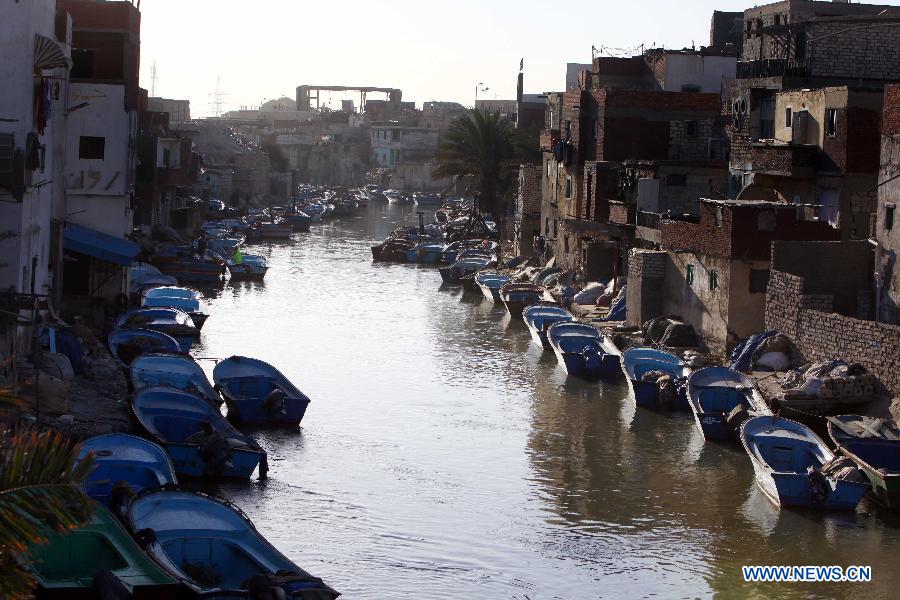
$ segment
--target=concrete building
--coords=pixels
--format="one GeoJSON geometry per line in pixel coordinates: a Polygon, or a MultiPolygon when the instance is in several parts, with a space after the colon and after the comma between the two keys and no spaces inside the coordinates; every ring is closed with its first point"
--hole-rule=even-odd
{"type": "Polygon", "coordinates": [[[417,162],[430,161],[436,155],[440,138],[439,131],[426,127],[413,127],[390,123],[384,123],[371,126],[369,130],[373,165],[382,168],[392,168],[403,162],[417,162]]]}
{"type": "Polygon", "coordinates": [[[888,323],[900,324],[900,266],[897,261],[900,250],[900,226],[896,221],[896,209],[900,201],[900,84],[885,86],[883,116],[881,133],[880,160],[877,215],[875,229],[875,238],[877,242],[875,253],[875,320],[888,323]]]}
{"type": "MultiPolygon", "coordinates": [[[[71,31],[68,16],[58,13],[55,0],[36,0],[28,3],[7,3],[0,25],[0,79],[3,83],[3,92],[0,96],[0,290],[23,294],[50,295],[60,275],[62,226],[65,215],[64,187],[60,185],[65,161],[66,130],[65,125],[66,90],[71,59],[71,31]]],[[[19,307],[3,305],[7,310],[19,307]]]]}

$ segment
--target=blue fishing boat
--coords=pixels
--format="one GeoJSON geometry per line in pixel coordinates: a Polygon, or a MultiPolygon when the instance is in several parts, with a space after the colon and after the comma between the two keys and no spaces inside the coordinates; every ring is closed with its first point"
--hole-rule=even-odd
{"type": "Polygon", "coordinates": [[[130,363],[137,356],[142,354],[163,353],[181,354],[183,351],[177,341],[167,334],[148,329],[115,329],[107,337],[108,346],[112,355],[126,365],[130,363]]]}
{"type": "MultiPolygon", "coordinates": [[[[177,483],[174,467],[164,449],[152,442],[133,436],[121,433],[113,433],[89,438],[82,443],[78,460],[83,460],[88,454],[93,453],[95,467],[84,483],[86,493],[92,498],[109,507],[114,490],[124,482],[130,490],[131,494],[137,494],[143,490],[164,485],[177,483]]],[[[128,498],[118,497],[117,503],[128,498]]]]}
{"type": "Polygon", "coordinates": [[[507,283],[500,288],[500,297],[506,308],[510,316],[515,319],[521,319],[523,314],[524,309],[535,304],[544,303],[550,304],[555,303],[554,299],[544,287],[536,284],[528,283],[507,283]]]}
{"type": "Polygon", "coordinates": [[[153,532],[152,540],[146,550],[160,565],[195,594],[205,598],[285,598],[297,600],[332,600],[340,594],[286,558],[259,533],[247,516],[231,503],[196,492],[172,488],[143,492],[129,506],[128,524],[132,530],[153,532]]]}
{"type": "Polygon", "coordinates": [[[216,408],[199,396],[169,387],[146,387],[137,391],[132,398],[130,404],[133,415],[144,431],[166,450],[178,475],[193,477],[249,478],[256,468],[260,466],[260,475],[264,476],[267,469],[265,451],[251,438],[237,431],[216,408]]]}
{"type": "Polygon", "coordinates": [[[511,280],[510,276],[503,274],[492,272],[479,272],[475,277],[475,282],[487,299],[495,303],[503,303],[500,294],[500,289],[511,280]]]}
{"type": "Polygon", "coordinates": [[[227,265],[232,280],[263,280],[268,270],[268,266],[264,257],[256,255],[243,255],[241,264],[237,264],[231,259],[227,265]]]}
{"type": "Polygon", "coordinates": [[[286,213],[283,218],[285,223],[291,225],[294,232],[307,232],[311,230],[312,219],[309,215],[302,211],[299,211],[286,213]]]}
{"type": "Polygon", "coordinates": [[[472,248],[482,247],[483,240],[477,239],[471,239],[469,240],[460,240],[447,245],[442,251],[440,262],[450,265],[457,261],[459,253],[464,250],[472,248]]]}
{"type": "Polygon", "coordinates": [[[689,410],[686,394],[675,389],[678,380],[688,376],[689,369],[681,359],[669,353],[651,348],[631,348],[622,354],[622,367],[629,385],[630,394],[637,406],[655,409],[670,409],[689,410]]]}
{"type": "Polygon", "coordinates": [[[131,363],[130,376],[134,389],[138,390],[144,387],[161,386],[166,386],[189,392],[202,397],[213,406],[218,407],[223,403],[222,399],[210,383],[201,367],[191,357],[168,354],[149,354],[138,357],[131,363]]]}
{"type": "Polygon", "coordinates": [[[161,332],[173,337],[184,351],[189,350],[191,346],[199,340],[200,334],[200,329],[196,327],[190,315],[179,309],[172,307],[142,307],[129,310],[117,317],[116,327],[126,329],[148,329],[161,332]]]}
{"type": "Polygon", "coordinates": [[[569,375],[591,378],[614,378],[621,372],[621,354],[617,347],[594,327],[584,323],[561,321],[550,326],[546,334],[550,346],[553,350],[559,363],[569,375]]]}
{"type": "Polygon", "coordinates": [[[234,356],[217,364],[213,372],[213,380],[224,397],[229,410],[229,415],[248,423],[274,423],[296,425],[301,421],[310,402],[309,398],[294,386],[283,374],[270,364],[256,359],[234,356]]]}
{"type": "Polygon", "coordinates": [[[547,334],[547,330],[555,323],[573,321],[574,317],[570,312],[558,305],[552,304],[537,304],[525,308],[523,312],[523,317],[531,335],[533,342],[544,349],[551,349],[547,334]]]}
{"type": "Polygon", "coordinates": [[[479,255],[466,257],[457,261],[451,265],[439,269],[442,279],[446,283],[459,283],[462,278],[472,275],[480,271],[495,265],[496,261],[496,257],[481,252],[479,255]]]}
{"type": "Polygon", "coordinates": [[[193,248],[187,244],[159,246],[155,255],[151,257],[151,263],[164,274],[172,276],[182,283],[198,282],[203,283],[215,283],[219,281],[224,273],[224,261],[212,252],[208,252],[202,257],[197,256],[193,248]]]}
{"type": "Polygon", "coordinates": [[[829,435],[843,454],[853,460],[869,479],[874,496],[885,505],[895,509],[900,507],[900,429],[884,419],[855,415],[843,415],[835,417],[827,417],[829,435]]]}
{"type": "Polygon", "coordinates": [[[771,416],[760,416],[746,420],[741,428],[740,438],[753,466],[757,485],[776,506],[794,506],[811,508],[853,510],[870,487],[863,476],[855,467],[848,470],[841,466],[838,470],[833,469],[836,457],[824,442],[807,426],[792,420],[771,416]]]}
{"type": "Polygon", "coordinates": [[[205,300],[201,292],[189,288],[176,286],[160,286],[145,289],[141,295],[141,305],[148,308],[165,307],[177,308],[189,314],[196,327],[201,330],[208,317],[208,311],[205,300]]]}
{"type": "Polygon", "coordinates": [[[733,437],[742,420],[748,415],[755,416],[770,414],[766,403],[750,379],[743,374],[725,367],[709,367],[693,372],[687,379],[687,398],[699,429],[706,440],[725,440],[733,437]]]}
{"type": "Polygon", "coordinates": [[[444,243],[434,242],[422,242],[410,249],[406,250],[407,262],[413,263],[434,264],[439,262],[444,247],[444,243]]]}

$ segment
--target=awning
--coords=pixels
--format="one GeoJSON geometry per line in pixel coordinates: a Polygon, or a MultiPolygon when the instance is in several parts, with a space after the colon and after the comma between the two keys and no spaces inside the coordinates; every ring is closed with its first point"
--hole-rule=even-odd
{"type": "Polygon", "coordinates": [[[63,67],[67,69],[71,69],[71,62],[61,46],[53,39],[37,34],[35,36],[34,59],[34,68],[37,73],[44,69],[50,69],[63,67]]]}
{"type": "Polygon", "coordinates": [[[91,229],[71,224],[64,229],[64,249],[89,256],[105,262],[126,266],[131,264],[140,251],[140,246],[135,243],[91,229]]]}

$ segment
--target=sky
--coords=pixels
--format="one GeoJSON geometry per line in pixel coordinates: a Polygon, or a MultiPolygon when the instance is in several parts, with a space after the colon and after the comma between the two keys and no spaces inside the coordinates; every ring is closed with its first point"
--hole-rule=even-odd
{"type": "MultiPolygon", "coordinates": [[[[156,96],[190,100],[193,117],[210,116],[218,80],[225,111],[283,96],[295,97],[295,88],[300,84],[393,87],[402,89],[404,101],[454,101],[473,106],[478,83],[488,91],[479,91],[479,98],[515,98],[519,60],[524,58],[526,94],[564,90],[566,62],[590,63],[592,46],[617,49],[606,52],[625,56],[642,45],[673,48],[708,45],[712,11],[739,11],[752,5],[748,0],[633,0],[629,2],[570,0],[555,2],[524,0],[254,0],[141,0],[141,86],[152,89],[151,68],[156,62],[156,96]]],[[[331,96],[332,106],[340,109],[340,94],[331,96]]]]}

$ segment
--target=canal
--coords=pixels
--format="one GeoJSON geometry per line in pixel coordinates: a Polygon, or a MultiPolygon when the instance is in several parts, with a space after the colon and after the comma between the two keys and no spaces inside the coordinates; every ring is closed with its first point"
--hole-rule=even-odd
{"type": "Polygon", "coordinates": [[[253,356],[275,364],[313,399],[300,431],[254,430],[270,456],[269,480],[212,488],[241,507],[275,547],[352,599],[431,598],[579,599],[609,597],[735,597],[754,593],[759,597],[890,597],[900,584],[898,518],[866,501],[855,514],[823,514],[777,510],[754,488],[749,460],[740,448],[704,443],[689,415],[663,415],[632,408],[624,387],[587,383],[565,377],[551,353],[538,352],[521,322],[511,322],[503,309],[459,289],[442,289],[436,269],[406,265],[372,264],[369,247],[398,226],[415,222],[413,208],[373,204],[353,217],[319,225],[290,243],[250,246],[246,252],[266,255],[271,268],[264,284],[235,283],[211,294],[210,314],[197,357],[253,356]],[[741,565],[872,565],[874,583],[745,586],[739,571],[741,565]]]}

